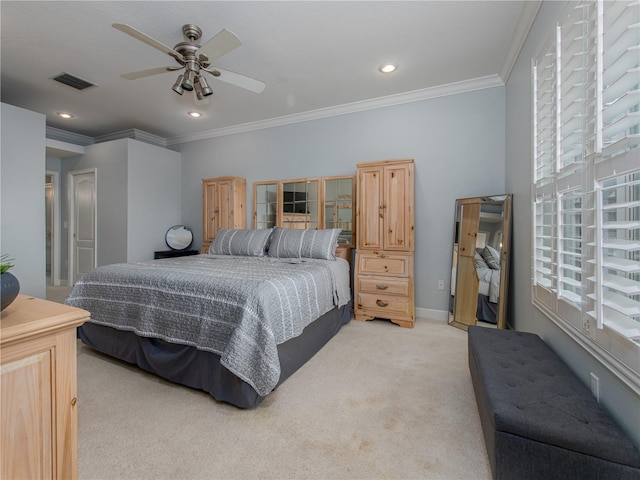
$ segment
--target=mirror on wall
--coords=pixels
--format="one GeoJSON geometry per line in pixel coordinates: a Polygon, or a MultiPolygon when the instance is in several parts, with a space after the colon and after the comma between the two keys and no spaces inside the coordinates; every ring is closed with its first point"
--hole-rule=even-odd
{"type": "Polygon", "coordinates": [[[168,229],[165,235],[165,241],[168,247],[174,250],[186,250],[192,245],[193,239],[193,234],[190,228],[183,225],[175,225],[168,229]]]}
{"type": "Polygon", "coordinates": [[[282,227],[293,229],[317,229],[319,224],[319,179],[302,179],[302,180],[282,182],[282,227]]]}
{"type": "Polygon", "coordinates": [[[259,229],[267,229],[276,226],[277,218],[277,200],[278,186],[277,182],[256,182],[254,185],[254,228],[259,229]]]}
{"type": "Polygon", "coordinates": [[[465,330],[471,325],[478,325],[493,328],[505,328],[509,270],[511,210],[512,194],[460,199],[456,200],[454,226],[454,238],[450,287],[449,324],[465,330]]]}
{"type": "Polygon", "coordinates": [[[337,243],[344,247],[352,247],[355,242],[354,202],[355,194],[355,176],[351,175],[254,182],[253,187],[254,206],[253,223],[254,228],[259,229],[271,228],[276,226],[293,229],[323,229],[338,228],[342,230],[337,243]]]}
{"type": "Polygon", "coordinates": [[[353,201],[354,177],[350,176],[338,177],[327,177],[323,178],[324,194],[324,228],[328,229],[335,228],[343,229],[338,238],[338,243],[342,245],[354,245],[355,236],[353,228],[354,224],[353,217],[353,201]]]}

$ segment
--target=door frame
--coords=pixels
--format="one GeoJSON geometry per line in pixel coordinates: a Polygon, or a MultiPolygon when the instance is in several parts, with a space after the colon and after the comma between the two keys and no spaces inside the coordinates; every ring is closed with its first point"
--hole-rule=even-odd
{"type": "Polygon", "coordinates": [[[97,230],[97,168],[86,168],[88,169],[73,170],[68,172],[68,225],[68,286],[74,286],[74,254],[75,242],[73,236],[75,229],[75,185],[74,176],[84,174],[93,173],[94,179],[94,198],[96,199],[94,205],[94,217],[96,220],[94,226],[94,237],[95,241],[94,248],[94,265],[97,266],[97,253],[98,249],[97,230]]]}
{"type": "Polygon", "coordinates": [[[46,184],[46,176],[51,176],[52,196],[52,217],[51,222],[52,228],[51,251],[51,284],[58,287],[61,283],[60,274],[61,245],[60,226],[60,201],[61,197],[60,192],[60,171],[45,170],[45,186],[46,184]]]}

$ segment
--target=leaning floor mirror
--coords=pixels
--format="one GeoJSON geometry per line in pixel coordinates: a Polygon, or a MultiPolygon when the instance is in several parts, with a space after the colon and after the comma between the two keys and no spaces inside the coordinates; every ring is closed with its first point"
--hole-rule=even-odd
{"type": "Polygon", "coordinates": [[[470,325],[478,325],[493,328],[505,328],[508,287],[511,228],[511,193],[491,196],[460,199],[456,200],[455,213],[453,251],[451,275],[451,292],[449,308],[449,324],[466,331],[470,325]]]}

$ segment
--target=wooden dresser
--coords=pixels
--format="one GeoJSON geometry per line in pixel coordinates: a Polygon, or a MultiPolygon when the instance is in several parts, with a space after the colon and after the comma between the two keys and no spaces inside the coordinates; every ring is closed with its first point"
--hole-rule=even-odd
{"type": "Polygon", "coordinates": [[[203,239],[201,253],[207,253],[211,243],[220,228],[246,228],[246,179],[239,177],[216,177],[203,179],[203,239]]]}
{"type": "Polygon", "coordinates": [[[388,319],[403,327],[413,327],[415,322],[414,285],[414,159],[399,159],[357,164],[357,208],[356,212],[357,230],[355,277],[355,319],[363,321],[378,318],[388,319]]]}
{"type": "Polygon", "coordinates": [[[13,303],[2,312],[0,323],[1,334],[0,339],[1,458],[0,478],[7,479],[27,478],[40,479],[74,479],[78,477],[77,464],[77,396],[76,327],[88,320],[90,313],[84,310],[19,294],[13,303]]]}

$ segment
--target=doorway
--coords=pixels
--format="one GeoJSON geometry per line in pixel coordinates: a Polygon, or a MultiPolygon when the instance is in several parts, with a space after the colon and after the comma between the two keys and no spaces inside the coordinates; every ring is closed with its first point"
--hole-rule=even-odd
{"type": "Polygon", "coordinates": [[[60,259],[61,253],[60,244],[60,212],[59,177],[59,172],[53,171],[45,171],[45,233],[46,285],[60,285],[60,259]]]}

